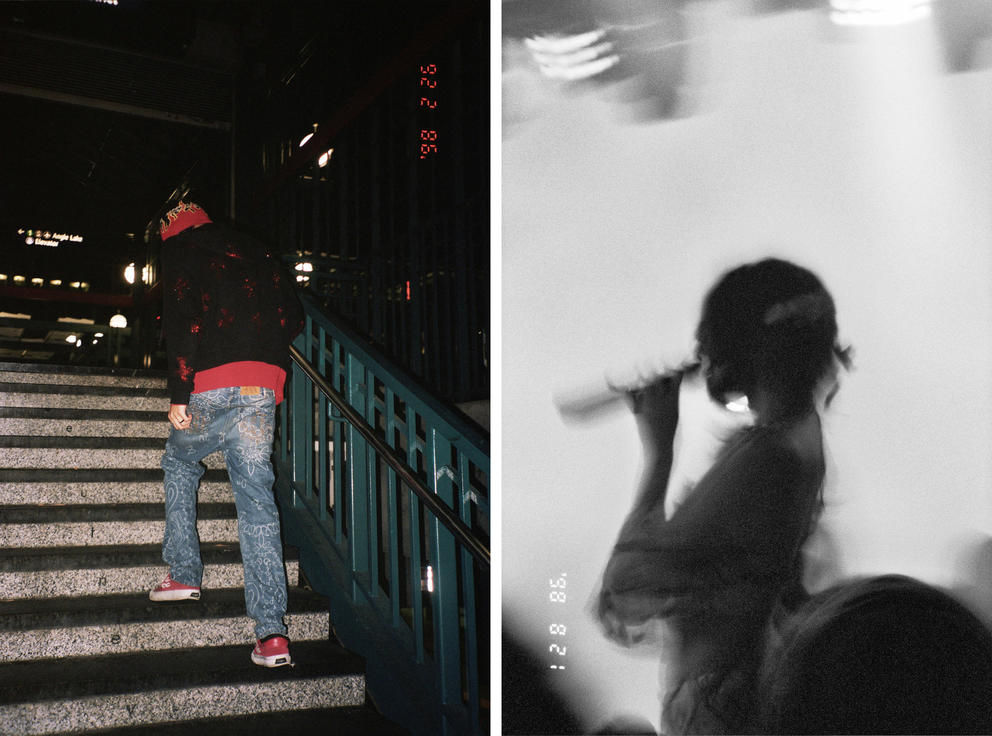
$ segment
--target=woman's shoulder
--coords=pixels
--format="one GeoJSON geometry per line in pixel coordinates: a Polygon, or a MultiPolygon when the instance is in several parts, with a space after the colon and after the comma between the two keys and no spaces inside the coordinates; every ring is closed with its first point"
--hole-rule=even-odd
{"type": "Polygon", "coordinates": [[[822,477],[824,470],[824,460],[821,429],[818,416],[814,413],[796,421],[754,426],[742,429],[734,440],[728,444],[727,451],[722,459],[726,465],[751,473],[756,472],[766,475],[779,473],[789,475],[812,477],[822,477]]]}
{"type": "Polygon", "coordinates": [[[797,419],[767,424],[756,424],[742,429],[738,436],[740,447],[755,452],[782,452],[803,457],[821,454],[822,448],[822,432],[819,414],[813,411],[797,419]]]}

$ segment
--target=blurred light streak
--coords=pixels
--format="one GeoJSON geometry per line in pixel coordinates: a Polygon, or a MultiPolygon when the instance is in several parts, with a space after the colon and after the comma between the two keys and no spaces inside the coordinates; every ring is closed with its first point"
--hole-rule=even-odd
{"type": "Polygon", "coordinates": [[[898,25],[928,18],[931,14],[930,0],[830,0],[830,19],[838,25],[871,26],[898,25]]]}

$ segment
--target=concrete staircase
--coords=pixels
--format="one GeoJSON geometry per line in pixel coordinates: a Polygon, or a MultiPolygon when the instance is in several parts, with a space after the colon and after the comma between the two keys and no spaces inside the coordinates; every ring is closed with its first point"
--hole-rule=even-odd
{"type": "Polygon", "coordinates": [[[87,733],[188,734],[191,728],[207,734],[249,734],[326,732],[391,736],[405,732],[377,715],[367,703],[363,660],[339,646],[332,637],[325,600],[300,586],[299,563],[287,549],[287,574],[290,581],[288,623],[294,666],[268,669],[250,663],[253,622],[246,616],[235,507],[221,456],[209,456],[199,495],[199,531],[205,568],[202,600],[162,604],[149,601],[146,593],[168,572],[160,557],[164,510],[160,460],[168,430],[168,401],[163,377],[146,373],[0,363],[0,734],[87,733]]]}

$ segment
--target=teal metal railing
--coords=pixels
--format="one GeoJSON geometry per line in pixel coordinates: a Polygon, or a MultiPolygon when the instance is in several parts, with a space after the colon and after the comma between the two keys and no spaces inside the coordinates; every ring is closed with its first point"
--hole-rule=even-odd
{"type": "Polygon", "coordinates": [[[382,712],[418,734],[488,734],[489,710],[489,476],[488,435],[431,393],[357,334],[322,313],[309,295],[304,294],[305,328],[292,347],[293,367],[280,417],[276,449],[277,479],[286,542],[299,548],[302,571],[313,588],[329,598],[332,623],[339,640],[366,658],[368,689],[382,712]]]}

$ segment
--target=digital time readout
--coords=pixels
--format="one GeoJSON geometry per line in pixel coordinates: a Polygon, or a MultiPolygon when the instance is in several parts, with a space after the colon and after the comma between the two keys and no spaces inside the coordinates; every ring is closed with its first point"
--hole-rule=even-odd
{"type": "Polygon", "coordinates": [[[567,644],[567,626],[565,622],[567,618],[565,606],[567,602],[567,573],[563,572],[556,578],[549,578],[548,601],[554,610],[548,628],[548,653],[550,658],[549,669],[553,670],[562,671],[566,669],[567,644]]]}
{"type": "Polygon", "coordinates": [[[433,117],[430,113],[437,110],[438,103],[437,92],[437,64],[420,65],[419,89],[420,93],[419,108],[426,114],[431,116],[425,121],[430,127],[421,127],[420,132],[420,159],[424,160],[437,154],[438,131],[433,117]]]}

